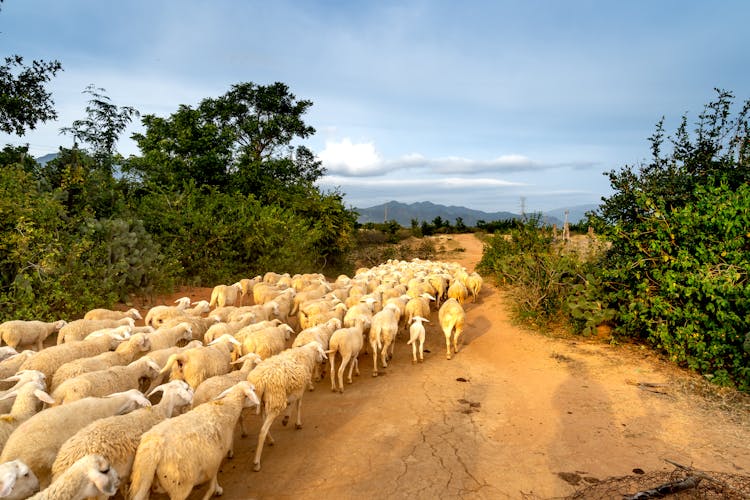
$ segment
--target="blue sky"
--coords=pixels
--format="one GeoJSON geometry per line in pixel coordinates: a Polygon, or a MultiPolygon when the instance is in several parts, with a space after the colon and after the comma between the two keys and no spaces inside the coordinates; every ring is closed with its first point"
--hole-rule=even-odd
{"type": "MultiPolygon", "coordinates": [[[[57,131],[83,115],[87,97],[80,92],[89,84],[104,88],[115,104],[134,106],[144,114],[169,115],[181,104],[196,105],[202,98],[220,96],[235,82],[286,83],[297,97],[315,103],[305,119],[318,132],[305,143],[318,154],[329,174],[319,182],[325,188],[341,187],[348,205],[366,207],[394,199],[402,202],[429,201],[490,211],[519,211],[522,198],[528,211],[541,211],[597,202],[611,191],[604,172],[647,160],[654,125],[663,115],[671,132],[685,112],[694,119],[715,95],[713,87],[734,91],[738,102],[750,98],[750,1],[731,1],[465,1],[262,1],[130,0],[126,2],[91,0],[4,0],[0,14],[1,55],[20,54],[26,59],[59,59],[65,69],[50,84],[59,118],[20,137],[0,135],[0,143],[28,144],[39,157],[71,142],[57,131]]],[[[125,155],[139,153],[131,140],[123,136],[118,149],[125,155]]],[[[140,128],[137,122],[126,135],[140,128]]]]}

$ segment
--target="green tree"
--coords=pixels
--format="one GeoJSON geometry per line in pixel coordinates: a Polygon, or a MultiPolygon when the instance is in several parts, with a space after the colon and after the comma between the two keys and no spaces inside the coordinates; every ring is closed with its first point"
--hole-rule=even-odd
{"type": "Polygon", "coordinates": [[[750,181],[750,137],[748,119],[750,111],[750,100],[746,101],[736,114],[732,115],[733,93],[717,89],[717,98],[706,106],[699,116],[692,135],[689,130],[687,116],[684,115],[674,137],[665,137],[663,117],[657,124],[655,133],[650,137],[652,158],[649,163],[637,167],[627,166],[607,173],[614,194],[604,199],[597,213],[600,222],[607,224],[632,224],[648,214],[648,210],[637,200],[641,196],[661,201],[667,209],[681,207],[694,200],[695,186],[726,182],[731,190],[750,181]],[[672,145],[665,149],[665,138],[672,145]]]}
{"type": "Polygon", "coordinates": [[[121,134],[134,118],[140,115],[135,108],[128,106],[119,107],[111,102],[110,98],[104,94],[105,89],[89,85],[83,92],[91,96],[86,109],[87,118],[75,120],[70,127],[62,127],[61,133],[72,136],[74,141],[74,148],[78,147],[79,143],[88,144],[92,155],[104,166],[111,166],[112,159],[116,154],[115,145],[121,134]]]}
{"type": "Polygon", "coordinates": [[[130,159],[127,167],[138,178],[178,187],[187,180],[193,180],[196,184],[214,186],[222,190],[233,189],[245,195],[252,194],[263,202],[272,202],[291,189],[302,192],[323,174],[324,170],[311,151],[303,145],[292,145],[293,141],[308,138],[315,130],[304,123],[303,116],[313,103],[307,100],[297,100],[285,84],[279,82],[266,86],[248,82],[233,85],[227,93],[217,98],[205,98],[196,109],[182,105],[179,110],[168,118],[159,118],[149,114],[142,118],[147,132],[133,136],[144,156],[130,159]]]}
{"type": "Polygon", "coordinates": [[[685,116],[665,153],[663,119],[651,139],[652,161],[639,169],[626,168],[609,174],[614,194],[605,200],[597,215],[599,223],[604,222],[612,245],[599,267],[600,301],[617,311],[615,319],[620,334],[647,339],[677,362],[693,368],[722,383],[734,383],[746,390],[750,389],[750,358],[743,347],[745,333],[750,330],[750,245],[748,236],[750,133],[748,126],[749,100],[733,115],[731,93],[717,90],[718,96],[699,116],[691,135],[685,116]]]}
{"type": "Polygon", "coordinates": [[[30,66],[24,65],[23,59],[19,54],[4,58],[4,64],[0,64],[0,131],[21,136],[25,133],[26,129],[34,129],[38,123],[56,119],[57,115],[51,95],[45,88],[45,84],[62,69],[61,63],[57,61],[33,60],[30,66]]]}

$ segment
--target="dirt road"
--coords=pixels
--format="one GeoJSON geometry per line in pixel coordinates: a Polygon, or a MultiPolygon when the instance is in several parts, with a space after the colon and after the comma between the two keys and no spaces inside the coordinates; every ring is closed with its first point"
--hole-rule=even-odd
{"type": "MultiPolygon", "coordinates": [[[[371,377],[372,357],[360,357],[361,375],[341,394],[331,392],[328,376],[304,397],[302,430],[276,422],[272,428],[277,445],[263,449],[262,472],[252,472],[252,460],[259,423],[258,416],[249,417],[251,436],[237,440],[234,459],[225,461],[219,479],[226,499],[277,498],[426,498],[550,498],[568,495],[589,482],[632,473],[636,467],[647,471],[672,469],[663,458],[706,470],[750,475],[750,423],[746,414],[732,418],[677,389],[681,373],[643,351],[581,341],[549,338],[511,326],[500,291],[486,283],[477,304],[468,303],[465,347],[451,362],[444,358],[445,344],[434,313],[428,330],[426,362],[412,366],[410,348],[402,337],[385,376],[371,377]],[[667,384],[649,390],[638,382],[667,384]]],[[[472,270],[481,256],[481,243],[469,234],[453,237],[465,251],[453,254],[455,260],[472,270]]],[[[202,498],[203,487],[190,497],[202,498]]]]}

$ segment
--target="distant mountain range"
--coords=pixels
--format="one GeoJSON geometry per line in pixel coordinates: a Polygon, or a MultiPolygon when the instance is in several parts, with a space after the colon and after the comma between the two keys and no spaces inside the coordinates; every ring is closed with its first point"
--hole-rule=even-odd
{"type": "MultiPolygon", "coordinates": [[[[396,220],[401,226],[410,227],[412,219],[431,222],[438,216],[454,225],[456,217],[461,217],[466,226],[474,226],[480,220],[487,222],[520,218],[520,214],[509,212],[486,212],[459,206],[448,206],[437,204],[427,201],[408,204],[395,201],[391,201],[380,205],[366,208],[353,208],[359,214],[358,222],[363,224],[370,222],[381,223],[387,220],[396,220]]],[[[565,218],[565,211],[568,210],[568,220],[573,224],[585,218],[586,212],[596,209],[598,205],[589,204],[551,210],[542,214],[545,223],[561,226],[565,218]]]]}

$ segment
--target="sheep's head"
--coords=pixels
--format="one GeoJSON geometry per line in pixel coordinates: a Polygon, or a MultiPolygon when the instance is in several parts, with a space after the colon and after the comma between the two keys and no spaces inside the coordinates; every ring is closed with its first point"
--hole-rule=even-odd
{"type": "Polygon", "coordinates": [[[86,497],[95,497],[102,494],[108,497],[114,495],[117,491],[120,481],[119,477],[115,469],[111,466],[107,459],[99,455],[91,455],[83,456],[70,467],[83,471],[89,480],[89,482],[83,492],[86,497]]]}
{"type": "Polygon", "coordinates": [[[255,391],[254,385],[247,381],[242,381],[227,389],[217,396],[215,400],[221,399],[233,392],[237,391],[241,391],[244,395],[243,407],[251,407],[260,405],[260,401],[255,391]]]}
{"type": "Polygon", "coordinates": [[[132,308],[127,311],[128,315],[132,318],[136,320],[140,320],[143,319],[140,313],[137,309],[133,308],[132,308]]]}
{"type": "Polygon", "coordinates": [[[45,385],[46,380],[46,376],[41,371],[33,370],[21,370],[12,376],[2,380],[4,382],[17,382],[14,387],[18,387],[25,384],[29,382],[40,382],[45,385]]]}
{"type": "Polygon", "coordinates": [[[15,498],[26,498],[32,495],[39,490],[39,483],[37,478],[33,472],[25,463],[20,460],[14,460],[0,464],[0,497],[4,498],[8,497],[15,498]]]}
{"type": "Polygon", "coordinates": [[[173,380],[167,383],[162,384],[152,389],[147,395],[147,398],[158,392],[163,392],[162,399],[167,399],[173,407],[179,407],[191,405],[193,400],[194,393],[191,387],[183,380],[173,380]]]}
{"type": "Polygon", "coordinates": [[[292,327],[286,324],[283,324],[278,327],[283,331],[285,335],[284,334],[285,342],[289,340],[291,335],[294,331],[292,327]]]}
{"type": "Polygon", "coordinates": [[[231,364],[242,364],[243,368],[247,366],[251,369],[258,365],[262,360],[262,359],[257,353],[251,352],[242,356],[231,362],[231,364]]]}
{"type": "Polygon", "coordinates": [[[210,307],[209,302],[205,300],[202,300],[191,304],[194,306],[193,311],[196,314],[201,314],[206,313],[210,311],[210,307]]]}
{"type": "Polygon", "coordinates": [[[175,300],[178,309],[185,309],[189,307],[191,303],[191,299],[188,297],[182,297],[175,300]]]}
{"type": "Polygon", "coordinates": [[[55,331],[58,331],[68,324],[67,323],[65,320],[58,320],[60,321],[56,321],[54,324],[55,331]]]}
{"type": "Polygon", "coordinates": [[[311,341],[303,346],[305,348],[310,349],[314,351],[316,355],[316,362],[319,363],[328,358],[325,351],[319,342],[315,341],[311,341]]]}
{"type": "Polygon", "coordinates": [[[142,407],[151,406],[150,402],[138,389],[132,389],[127,391],[114,393],[104,397],[107,398],[117,398],[123,400],[121,406],[115,414],[122,415],[130,412],[137,408],[142,407]]]}

